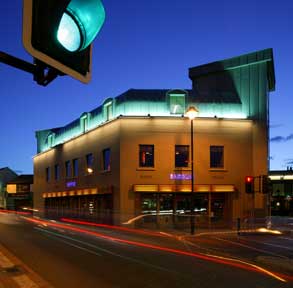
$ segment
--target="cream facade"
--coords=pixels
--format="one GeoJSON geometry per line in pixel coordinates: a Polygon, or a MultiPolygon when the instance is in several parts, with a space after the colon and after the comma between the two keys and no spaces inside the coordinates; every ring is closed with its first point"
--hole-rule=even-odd
{"type": "Polygon", "coordinates": [[[169,225],[185,225],[190,213],[192,196],[198,225],[211,223],[232,226],[237,218],[246,218],[252,216],[265,216],[267,212],[266,196],[260,193],[245,194],[245,177],[267,175],[268,171],[268,92],[274,90],[274,76],[272,50],[269,49],[189,69],[189,76],[193,84],[192,90],[181,89],[165,90],[130,90],[115,98],[107,99],[102,106],[85,113],[68,125],[59,128],[37,131],[38,153],[34,158],[34,199],[35,207],[43,215],[50,217],[71,217],[84,218],[106,223],[115,223],[146,224],[154,222],[169,225]],[[194,186],[191,194],[191,140],[190,120],[183,115],[189,106],[196,106],[199,110],[198,116],[194,121],[194,186]]]}

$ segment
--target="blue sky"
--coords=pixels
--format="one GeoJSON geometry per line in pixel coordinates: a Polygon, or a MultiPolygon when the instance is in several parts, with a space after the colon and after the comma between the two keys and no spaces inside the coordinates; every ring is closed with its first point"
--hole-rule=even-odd
{"type": "MultiPolygon", "coordinates": [[[[1,130],[0,153],[0,167],[8,166],[21,173],[33,173],[33,157],[36,151],[35,131],[53,127],[62,126],[80,116],[82,112],[91,110],[100,105],[107,97],[114,97],[131,88],[191,88],[191,82],[188,77],[188,68],[199,65],[267,48],[273,48],[274,54],[276,81],[276,91],[270,94],[270,140],[271,169],[285,169],[289,165],[293,165],[292,89],[293,45],[293,1],[286,0],[265,0],[227,1],[207,0],[203,1],[185,0],[127,0],[123,1],[103,0],[106,11],[106,22],[94,43],[93,55],[92,80],[89,84],[85,85],[69,77],[60,77],[45,88],[34,83],[31,75],[0,63],[1,130]]],[[[28,61],[33,61],[22,45],[22,1],[18,0],[0,1],[0,31],[1,39],[0,50],[28,61]]]]}

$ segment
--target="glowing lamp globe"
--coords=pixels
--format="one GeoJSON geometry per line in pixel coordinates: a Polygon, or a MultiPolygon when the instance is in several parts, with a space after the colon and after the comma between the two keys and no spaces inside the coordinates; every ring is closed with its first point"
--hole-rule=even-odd
{"type": "Polygon", "coordinates": [[[87,48],[93,41],[96,36],[99,32],[105,20],[105,11],[102,2],[99,0],[71,0],[61,18],[57,32],[57,37],[58,41],[67,51],[72,52],[81,51],[87,48]]]}

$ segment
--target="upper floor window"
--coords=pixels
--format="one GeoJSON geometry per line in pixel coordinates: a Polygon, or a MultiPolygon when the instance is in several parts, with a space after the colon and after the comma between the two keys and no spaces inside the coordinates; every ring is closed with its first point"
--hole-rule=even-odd
{"type": "Polygon", "coordinates": [[[113,117],[113,103],[112,99],[111,101],[108,100],[104,105],[104,112],[105,120],[107,121],[112,119],[113,117]]]}
{"type": "Polygon", "coordinates": [[[67,178],[70,177],[71,177],[71,163],[69,160],[65,162],[65,173],[67,178]]]}
{"type": "Polygon", "coordinates": [[[90,174],[93,173],[93,159],[94,161],[93,155],[94,154],[90,153],[86,155],[86,172],[90,174]]]}
{"type": "Polygon", "coordinates": [[[53,145],[54,137],[53,133],[50,133],[47,138],[48,147],[51,148],[53,145]]]}
{"type": "Polygon", "coordinates": [[[111,159],[111,152],[110,148],[106,148],[108,149],[104,149],[103,152],[103,170],[106,171],[110,171],[111,169],[110,161],[111,159]]]}
{"type": "Polygon", "coordinates": [[[168,92],[170,107],[170,113],[173,114],[183,114],[186,112],[185,105],[186,91],[180,90],[173,90],[168,92]]]}
{"type": "Polygon", "coordinates": [[[54,169],[54,178],[57,182],[60,178],[60,168],[59,164],[55,164],[54,169]]]}
{"type": "Polygon", "coordinates": [[[49,182],[51,178],[51,174],[50,167],[46,167],[46,182],[49,182]]]}
{"type": "Polygon", "coordinates": [[[210,168],[224,168],[224,146],[210,146],[210,168]]]}
{"type": "Polygon", "coordinates": [[[73,177],[79,176],[78,175],[78,159],[74,159],[72,160],[72,164],[73,168],[72,166],[73,170],[72,168],[73,173],[73,177]]]}
{"type": "Polygon", "coordinates": [[[175,167],[188,167],[189,155],[189,146],[187,145],[175,145],[175,167]]]}
{"type": "Polygon", "coordinates": [[[154,145],[139,145],[139,166],[142,167],[154,167],[154,145]]]}
{"type": "Polygon", "coordinates": [[[86,132],[88,129],[88,116],[86,113],[84,114],[80,117],[80,121],[81,129],[82,133],[86,132]]]}

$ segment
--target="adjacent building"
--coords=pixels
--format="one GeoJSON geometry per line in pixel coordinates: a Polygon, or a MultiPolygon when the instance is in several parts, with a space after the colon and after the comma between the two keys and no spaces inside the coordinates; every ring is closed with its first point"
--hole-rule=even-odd
{"type": "Polygon", "coordinates": [[[34,207],[49,217],[66,216],[84,218],[89,218],[95,221],[117,223],[146,223],[154,221],[153,215],[166,215],[154,218],[162,224],[184,224],[190,213],[191,199],[194,195],[197,225],[213,223],[232,225],[237,217],[244,218],[254,215],[265,216],[268,212],[267,198],[261,193],[249,194],[245,193],[245,176],[268,175],[268,110],[269,92],[275,89],[273,53],[270,48],[252,53],[195,67],[189,69],[189,77],[192,83],[192,89],[132,89],[114,98],[107,98],[102,105],[91,111],[82,113],[78,118],[62,127],[37,131],[37,154],[34,158],[34,207]],[[191,121],[184,115],[189,106],[195,106],[199,111],[197,118],[193,121],[194,149],[194,186],[191,190],[191,121]]]}
{"type": "Polygon", "coordinates": [[[7,182],[6,204],[6,208],[10,210],[31,210],[33,207],[33,175],[29,174],[27,175],[20,175],[7,182]]]}
{"type": "Polygon", "coordinates": [[[5,209],[6,207],[6,186],[9,181],[17,177],[17,174],[12,170],[8,167],[2,167],[4,168],[0,168],[0,209],[5,209]]]}
{"type": "Polygon", "coordinates": [[[271,181],[271,212],[273,216],[293,216],[293,171],[291,167],[290,169],[286,170],[275,170],[269,172],[269,177],[271,181]]]}

